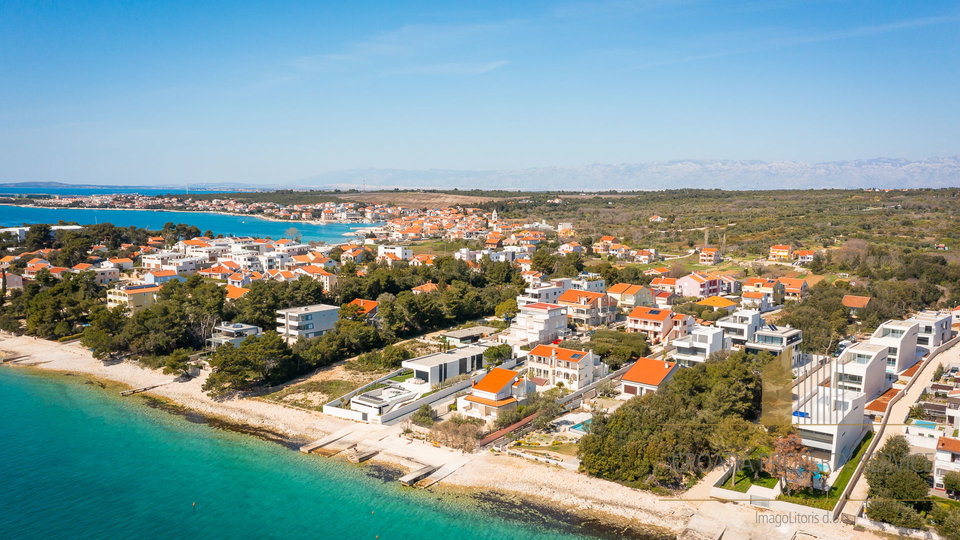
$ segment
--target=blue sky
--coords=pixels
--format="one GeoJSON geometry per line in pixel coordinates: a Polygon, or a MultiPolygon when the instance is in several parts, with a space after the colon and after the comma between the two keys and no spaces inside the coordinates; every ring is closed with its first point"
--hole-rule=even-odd
{"type": "Polygon", "coordinates": [[[917,159],[960,154],[960,4],[940,1],[749,0],[741,2],[681,0],[521,2],[139,2],[5,2],[0,3],[0,182],[51,181],[120,184],[207,182],[283,183],[330,171],[365,167],[419,169],[498,169],[691,159],[738,159],[820,161],[882,157],[917,159]]]}

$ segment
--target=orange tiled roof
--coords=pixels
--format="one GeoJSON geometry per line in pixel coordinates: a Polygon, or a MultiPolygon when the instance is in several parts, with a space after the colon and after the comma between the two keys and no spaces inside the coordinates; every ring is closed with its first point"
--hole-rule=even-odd
{"type": "Polygon", "coordinates": [[[866,307],[869,303],[872,297],[867,297],[852,295],[845,295],[842,299],[842,303],[845,307],[858,309],[866,307]]]}
{"type": "Polygon", "coordinates": [[[622,377],[622,381],[634,382],[651,386],[658,386],[676,366],[676,363],[648,358],[640,358],[636,362],[622,377]]]}
{"type": "Polygon", "coordinates": [[[674,313],[670,310],[652,308],[640,306],[633,309],[627,318],[637,318],[647,320],[663,321],[671,317],[674,313]]]}
{"type": "Polygon", "coordinates": [[[539,345],[529,352],[530,356],[551,357],[556,353],[556,358],[560,360],[575,362],[579,362],[588,356],[589,352],[544,345],[539,345]]]}
{"type": "Polygon", "coordinates": [[[517,371],[496,367],[472,387],[475,390],[496,394],[520,374],[517,371]]]}

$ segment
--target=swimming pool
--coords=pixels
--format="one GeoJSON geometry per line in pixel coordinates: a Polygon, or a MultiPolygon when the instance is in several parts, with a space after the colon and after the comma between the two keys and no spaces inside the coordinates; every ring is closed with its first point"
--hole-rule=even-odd
{"type": "Polygon", "coordinates": [[[914,420],[913,425],[924,428],[933,429],[937,428],[937,424],[934,422],[922,420],[914,420]]]}
{"type": "Polygon", "coordinates": [[[589,433],[589,427],[592,422],[592,419],[587,419],[580,423],[576,424],[569,429],[571,431],[583,434],[589,433]]]}

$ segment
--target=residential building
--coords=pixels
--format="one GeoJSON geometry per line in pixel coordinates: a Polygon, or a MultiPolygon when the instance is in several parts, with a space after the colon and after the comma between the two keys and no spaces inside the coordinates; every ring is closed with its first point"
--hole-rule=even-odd
{"type": "Polygon", "coordinates": [[[790,260],[792,253],[792,246],[788,245],[775,245],[770,248],[768,259],[773,260],[787,261],[790,260]]]}
{"type": "Polygon", "coordinates": [[[517,297],[518,306],[522,306],[535,303],[557,303],[557,299],[564,293],[573,288],[571,278],[557,278],[545,283],[536,284],[526,288],[523,295],[517,297]]]}
{"type": "Polygon", "coordinates": [[[919,325],[917,344],[929,350],[933,350],[951,339],[951,335],[952,315],[948,312],[944,311],[942,312],[927,310],[915,315],[907,320],[917,322],[919,325]]]}
{"type": "Polygon", "coordinates": [[[888,351],[888,346],[862,342],[845,349],[837,359],[830,386],[842,390],[850,390],[864,394],[866,400],[870,401],[879,396],[887,389],[886,370],[888,351]]]}
{"type": "Polygon", "coordinates": [[[512,325],[505,331],[498,335],[498,342],[511,344],[515,350],[528,345],[545,344],[568,336],[570,332],[568,327],[567,308],[556,304],[534,303],[519,307],[519,311],[512,325]]]}
{"type": "Polygon", "coordinates": [[[676,301],[679,297],[675,294],[668,291],[656,290],[658,291],[652,291],[653,303],[652,307],[669,310],[671,306],[675,304],[676,301]]]}
{"type": "Polygon", "coordinates": [[[829,465],[830,470],[835,470],[843,465],[851,458],[856,447],[870,428],[871,421],[865,414],[865,397],[863,393],[831,387],[817,386],[813,391],[799,398],[792,419],[803,444],[809,450],[809,454],[813,459],[824,462],[829,465]]]}
{"type": "Polygon", "coordinates": [[[630,396],[639,396],[656,392],[663,385],[671,379],[679,366],[676,362],[663,361],[644,357],[638,359],[628,371],[621,377],[620,390],[622,394],[630,396]]]}
{"type": "Polygon", "coordinates": [[[648,342],[652,344],[660,343],[663,340],[668,339],[674,323],[673,312],[668,310],[644,307],[638,307],[633,309],[627,318],[626,331],[633,333],[639,332],[644,334],[648,342]]]}
{"type": "Polygon", "coordinates": [[[441,334],[441,338],[445,339],[448,344],[465,345],[475,343],[482,339],[498,332],[497,328],[486,326],[474,326],[467,328],[448,332],[441,334]]]}
{"type": "Polygon", "coordinates": [[[720,295],[735,295],[740,293],[741,287],[740,281],[736,278],[730,275],[719,275],[720,285],[720,295]]]}
{"type": "Polygon", "coordinates": [[[525,378],[518,371],[495,367],[479,381],[473,384],[470,393],[457,399],[457,411],[463,415],[482,419],[489,422],[496,420],[502,411],[515,409],[519,405],[524,403],[529,395],[535,391],[536,387],[533,382],[525,378]]]}
{"type": "Polygon", "coordinates": [[[107,306],[109,310],[121,306],[127,309],[127,314],[131,315],[153,305],[156,299],[156,294],[161,289],[161,285],[146,284],[142,285],[130,285],[113,289],[107,290],[107,306]]]}
{"type": "Polygon", "coordinates": [[[277,311],[277,332],[288,342],[294,342],[302,338],[306,339],[318,337],[333,329],[339,317],[340,306],[320,304],[283,309],[277,311]]]}
{"type": "Polygon", "coordinates": [[[760,311],[749,309],[740,309],[727,316],[720,319],[716,322],[717,327],[724,331],[726,342],[725,348],[738,350],[744,347],[748,342],[752,341],[756,332],[764,323],[760,311]]]}
{"type": "Polygon", "coordinates": [[[85,265],[79,264],[71,269],[76,272],[93,272],[96,283],[103,285],[109,285],[109,284],[119,280],[120,272],[119,268],[109,267],[95,267],[91,265],[86,265],[88,268],[77,268],[85,265]]]}
{"type": "Polygon", "coordinates": [[[793,366],[799,365],[801,354],[799,348],[802,341],[802,330],[788,326],[780,327],[770,324],[762,326],[755,331],[753,338],[744,345],[744,350],[751,354],[758,354],[765,351],[777,357],[790,349],[793,366]]]}
{"type": "Polygon", "coordinates": [[[960,439],[944,437],[939,437],[936,448],[936,452],[933,467],[934,489],[945,490],[943,478],[948,472],[960,472],[960,439]]]}
{"type": "Polygon", "coordinates": [[[720,292],[720,278],[716,275],[704,272],[695,272],[676,280],[676,291],[681,297],[702,298],[718,295],[720,292]]]}
{"type": "Polygon", "coordinates": [[[570,280],[570,288],[574,290],[603,293],[606,288],[605,280],[597,273],[581,272],[578,277],[570,280]]]}
{"type": "Polygon", "coordinates": [[[796,250],[793,254],[799,264],[806,264],[812,262],[815,256],[816,252],[813,250],[796,250]]]}
{"type": "Polygon", "coordinates": [[[346,304],[358,306],[359,310],[358,313],[366,316],[368,320],[376,317],[379,310],[379,303],[375,301],[357,298],[346,304]]]}
{"type": "Polygon", "coordinates": [[[631,309],[638,306],[643,306],[650,307],[654,305],[653,296],[653,291],[643,286],[624,283],[620,283],[611,287],[607,290],[606,294],[615,300],[617,305],[621,308],[627,309],[631,309]]]}
{"type": "Polygon", "coordinates": [[[697,305],[706,306],[712,308],[712,311],[716,311],[720,309],[723,309],[729,312],[733,311],[738,305],[738,303],[728,298],[725,298],[721,296],[712,296],[697,302],[697,305]]]}
{"type": "Polygon", "coordinates": [[[179,274],[172,270],[154,270],[156,271],[146,273],[142,278],[143,283],[161,285],[169,281],[184,281],[179,274]]]}
{"type": "Polygon", "coordinates": [[[206,340],[206,345],[208,349],[215,350],[224,344],[229,343],[235,347],[239,347],[244,340],[251,336],[258,336],[262,333],[260,327],[252,325],[240,323],[225,323],[215,327],[211,337],[206,340]]]}
{"type": "Polygon", "coordinates": [[[474,344],[403,361],[401,366],[414,371],[414,378],[427,383],[431,388],[435,387],[450,378],[465,374],[471,373],[484,367],[484,360],[483,353],[488,348],[486,345],[474,344]]]}
{"type": "Polygon", "coordinates": [[[762,278],[757,277],[747,279],[743,284],[741,289],[744,294],[748,292],[754,292],[767,294],[768,298],[772,305],[778,305],[782,303],[784,296],[784,284],[778,280],[767,278],[762,278]]]}
{"type": "Polygon", "coordinates": [[[771,311],[774,307],[771,295],[769,293],[748,291],[741,294],[741,307],[745,309],[756,310],[762,313],[764,312],[771,311]]]}
{"type": "Polygon", "coordinates": [[[868,306],[871,299],[871,297],[867,297],[851,295],[845,295],[842,299],[842,304],[848,308],[852,317],[857,317],[859,312],[860,311],[868,306]]]}
{"type": "Polygon", "coordinates": [[[572,253],[583,254],[585,251],[584,247],[578,242],[570,242],[560,245],[557,251],[562,254],[568,254],[572,253]]]}
{"type": "Polygon", "coordinates": [[[412,287],[411,292],[416,295],[421,294],[427,294],[439,292],[440,290],[437,284],[433,283],[432,281],[429,281],[423,285],[412,287]]]}
{"type": "Polygon", "coordinates": [[[388,413],[418,398],[422,393],[406,386],[392,385],[383,387],[353,396],[350,400],[350,409],[363,413],[362,420],[366,422],[374,421],[379,422],[374,419],[388,413]]]}
{"type": "Polygon", "coordinates": [[[778,278],[779,283],[783,285],[783,300],[786,301],[802,302],[808,291],[808,288],[805,280],[801,278],[778,278]]]}
{"type": "Polygon", "coordinates": [[[710,355],[724,349],[724,329],[715,327],[694,326],[688,335],[675,339],[670,343],[675,349],[668,354],[683,367],[691,367],[699,363],[705,362],[710,355]]]}
{"type": "Polygon", "coordinates": [[[651,287],[654,290],[665,291],[673,293],[678,293],[677,286],[677,279],[665,277],[657,277],[652,280],[651,287]]]}
{"type": "Polygon", "coordinates": [[[720,263],[722,259],[721,257],[720,250],[716,248],[709,247],[701,249],[699,256],[699,263],[703,265],[715,265],[720,263]]]}
{"type": "Polygon", "coordinates": [[[889,378],[895,379],[897,374],[902,372],[915,364],[919,359],[917,353],[917,346],[919,334],[919,323],[912,321],[903,321],[891,320],[880,325],[874,332],[868,341],[872,344],[886,346],[888,350],[888,355],[886,359],[886,372],[889,378]]]}
{"type": "Polygon", "coordinates": [[[617,301],[602,292],[593,292],[571,289],[562,294],[557,300],[557,305],[567,306],[567,315],[571,322],[590,326],[613,323],[616,319],[617,311],[617,301]]]}
{"type": "Polygon", "coordinates": [[[379,245],[377,255],[378,259],[388,254],[392,255],[398,260],[409,260],[413,258],[413,251],[410,247],[393,245],[379,245]]]}
{"type": "Polygon", "coordinates": [[[600,357],[591,351],[581,351],[545,345],[538,345],[528,354],[526,363],[530,374],[546,380],[548,385],[557,386],[561,385],[565,388],[576,391],[608,375],[608,367],[600,361],[600,357]]]}

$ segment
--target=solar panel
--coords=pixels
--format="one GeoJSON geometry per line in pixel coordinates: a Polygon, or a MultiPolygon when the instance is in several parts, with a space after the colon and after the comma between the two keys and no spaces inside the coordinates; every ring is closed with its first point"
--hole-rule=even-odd
{"type": "Polygon", "coordinates": [[[579,354],[575,354],[571,355],[573,359],[579,359],[584,355],[577,353],[579,354]]]}
{"type": "Polygon", "coordinates": [[[653,309],[652,311],[651,309],[649,313],[652,315],[658,315],[660,314],[660,310],[653,309]]]}

